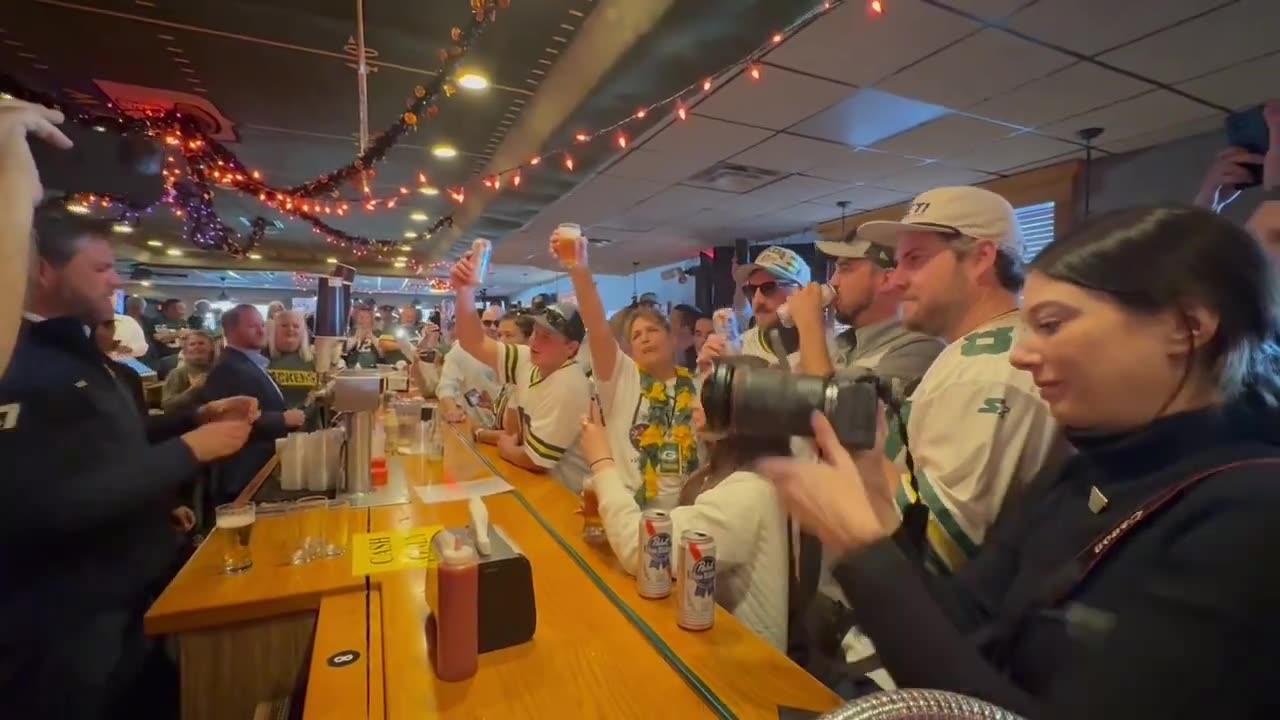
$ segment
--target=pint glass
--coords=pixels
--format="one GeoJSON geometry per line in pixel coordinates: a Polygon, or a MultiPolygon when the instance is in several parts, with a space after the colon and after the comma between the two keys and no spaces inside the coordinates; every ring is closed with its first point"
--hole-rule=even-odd
{"type": "Polygon", "coordinates": [[[216,529],[211,539],[220,544],[218,548],[222,553],[224,571],[228,573],[238,573],[246,571],[252,567],[251,537],[255,520],[255,508],[253,504],[247,503],[243,505],[228,504],[216,507],[216,529]]]}

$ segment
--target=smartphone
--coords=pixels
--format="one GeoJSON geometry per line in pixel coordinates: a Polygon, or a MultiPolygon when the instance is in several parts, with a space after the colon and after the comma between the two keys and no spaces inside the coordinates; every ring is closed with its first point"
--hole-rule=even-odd
{"type": "MultiPolygon", "coordinates": [[[[1263,112],[1262,105],[1253,108],[1233,113],[1227,116],[1225,124],[1229,146],[1239,147],[1251,153],[1265,155],[1269,148],[1269,132],[1263,112]]],[[[1263,167],[1259,164],[1244,165],[1251,172],[1251,180],[1246,183],[1237,184],[1236,189],[1241,190],[1260,185],[1263,179],[1263,167]]]]}
{"type": "Polygon", "coordinates": [[[30,145],[42,185],[49,191],[59,194],[90,194],[111,195],[137,207],[147,207],[160,201],[164,193],[164,181],[161,175],[165,154],[158,143],[144,136],[123,137],[108,130],[98,130],[93,126],[68,122],[59,127],[75,145],[71,150],[63,150],[38,140],[31,141],[30,145]]]}
{"type": "Polygon", "coordinates": [[[469,406],[474,408],[479,406],[481,399],[481,392],[477,389],[472,389],[464,393],[464,397],[469,406]]]}

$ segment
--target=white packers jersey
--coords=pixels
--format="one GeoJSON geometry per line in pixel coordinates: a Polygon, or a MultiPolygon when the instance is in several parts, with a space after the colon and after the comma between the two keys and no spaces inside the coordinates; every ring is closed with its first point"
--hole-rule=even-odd
{"type": "MultiPolygon", "coordinates": [[[[1067,449],[1066,442],[1028,373],[1012,367],[1008,355],[1022,329],[1018,316],[1006,313],[944,348],[902,408],[907,421],[907,443],[912,454],[919,494],[929,508],[928,545],[943,569],[955,569],[976,552],[1007,499],[1017,495],[1047,463],[1056,461],[1067,449]]],[[[885,451],[901,471],[897,499],[901,509],[916,498],[908,480],[902,436],[891,431],[885,451]]]]}
{"type": "Polygon", "coordinates": [[[579,445],[582,418],[589,413],[592,386],[579,364],[572,358],[545,377],[532,362],[528,346],[499,344],[499,382],[515,385],[514,399],[508,405],[516,408],[519,419],[519,439],[529,459],[542,468],[574,492],[580,492],[588,470],[579,445]]]}

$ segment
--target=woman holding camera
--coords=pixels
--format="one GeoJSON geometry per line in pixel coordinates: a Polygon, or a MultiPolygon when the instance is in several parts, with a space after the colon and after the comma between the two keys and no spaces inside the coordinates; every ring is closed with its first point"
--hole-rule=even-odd
{"type": "MultiPolygon", "coordinates": [[[[770,482],[750,469],[759,458],[789,453],[789,438],[730,436],[710,441],[708,462],[690,476],[678,498],[679,506],[670,511],[673,539],[690,529],[707,532],[715,539],[717,550],[716,601],[779,651],[786,651],[788,602],[788,549],[786,520],[770,482]]],[[[641,558],[637,528],[643,511],[615,464],[607,429],[603,424],[598,405],[593,403],[593,417],[583,421],[582,451],[593,472],[590,482],[598,496],[600,516],[612,550],[626,571],[634,576],[641,558]]],[[[768,367],[765,360],[749,356],[734,356],[723,361],[758,368],[768,367]]]]}
{"type": "Polygon", "coordinates": [[[1028,330],[1019,340],[1010,361],[1031,373],[1053,415],[1067,430],[1078,454],[1055,473],[1041,478],[998,522],[978,554],[950,578],[924,573],[900,530],[890,482],[873,453],[853,457],[837,444],[826,418],[814,417],[824,465],[772,459],[762,466],[795,517],[843,555],[833,572],[888,671],[900,685],[944,689],[975,695],[1030,717],[1093,718],[1274,717],[1280,705],[1265,688],[1279,665],[1274,572],[1253,555],[1275,547],[1280,500],[1280,450],[1272,437],[1280,393],[1280,320],[1276,280],[1260,247],[1244,230],[1206,211],[1176,206],[1108,212],[1052,244],[1031,264],[1022,311],[1028,330]]]}
{"type": "Polygon", "coordinates": [[[699,455],[693,429],[693,413],[700,387],[690,371],[677,365],[670,323],[656,306],[642,304],[633,309],[626,322],[625,333],[631,347],[630,355],[622,352],[614,336],[605,309],[588,266],[586,240],[579,234],[568,234],[559,229],[551,237],[551,252],[560,258],[571,278],[586,331],[593,375],[613,449],[627,487],[647,504],[664,508],[674,507],[687,476],[699,467],[699,455]]]}

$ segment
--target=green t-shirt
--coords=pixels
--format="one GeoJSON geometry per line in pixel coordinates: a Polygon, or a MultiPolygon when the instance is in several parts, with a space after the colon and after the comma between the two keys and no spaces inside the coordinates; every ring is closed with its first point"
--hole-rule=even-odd
{"type": "Polygon", "coordinates": [[[296,352],[282,354],[277,358],[271,360],[268,367],[268,372],[280,387],[287,408],[302,408],[305,404],[308,394],[318,386],[318,379],[313,362],[306,361],[296,352]]]}

